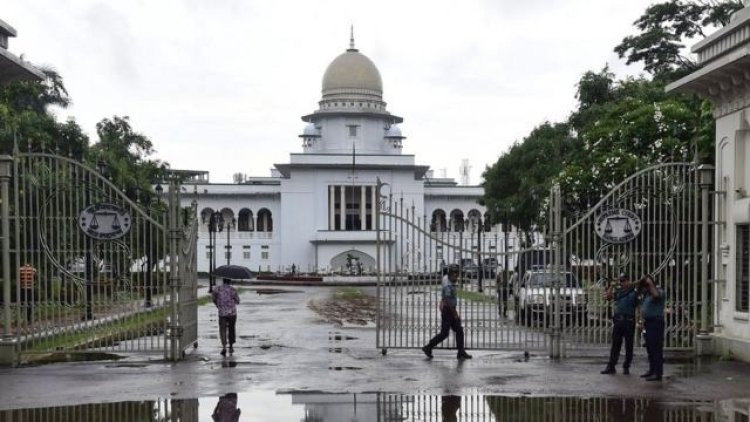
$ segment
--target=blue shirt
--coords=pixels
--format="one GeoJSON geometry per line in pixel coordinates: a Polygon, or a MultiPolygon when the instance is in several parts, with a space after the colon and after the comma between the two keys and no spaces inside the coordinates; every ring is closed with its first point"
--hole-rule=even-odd
{"type": "Polygon", "coordinates": [[[618,316],[635,317],[635,313],[638,302],[638,294],[633,285],[625,289],[619,286],[614,290],[614,299],[615,303],[614,310],[614,315],[618,316]]]}
{"type": "Polygon", "coordinates": [[[661,287],[657,286],[656,289],[659,294],[659,297],[655,298],[647,292],[644,297],[642,308],[642,315],[643,319],[662,318],[664,317],[664,313],[666,298],[664,291],[661,287]]]}
{"type": "Polygon", "coordinates": [[[457,306],[457,286],[449,280],[447,275],[443,277],[442,294],[442,298],[446,304],[454,308],[457,306]]]}

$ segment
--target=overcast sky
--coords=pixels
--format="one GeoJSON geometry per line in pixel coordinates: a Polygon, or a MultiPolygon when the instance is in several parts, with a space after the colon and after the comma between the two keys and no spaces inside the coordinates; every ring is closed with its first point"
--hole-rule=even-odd
{"type": "Polygon", "coordinates": [[[606,63],[620,76],[642,72],[639,67],[627,66],[611,50],[625,36],[634,32],[632,25],[651,0],[427,0],[421,1],[285,0],[0,0],[0,17],[18,30],[18,37],[10,40],[10,51],[34,63],[51,65],[62,75],[74,104],[59,113],[61,120],[73,115],[94,141],[95,123],[105,117],[129,115],[134,128],[152,138],[159,158],[169,162],[173,168],[209,170],[212,182],[231,182],[233,172],[267,177],[273,164],[287,162],[290,152],[301,152],[302,116],[315,110],[321,95],[321,79],[328,64],[348,47],[350,24],[354,24],[356,45],[380,70],[389,112],[403,117],[404,154],[415,154],[417,162],[457,178],[462,157],[471,162],[471,183],[479,183],[484,168],[541,122],[564,120],[575,106],[575,83],[586,70],[600,70],[606,63]]]}

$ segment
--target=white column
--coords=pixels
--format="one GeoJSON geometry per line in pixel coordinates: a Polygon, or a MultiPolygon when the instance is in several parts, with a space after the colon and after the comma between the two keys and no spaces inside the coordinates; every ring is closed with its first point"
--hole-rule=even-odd
{"type": "Polygon", "coordinates": [[[361,230],[366,230],[366,192],[367,186],[362,186],[360,187],[361,191],[361,197],[360,212],[361,226],[361,230]]]}
{"type": "Polygon", "coordinates": [[[335,226],[335,185],[329,185],[329,230],[334,230],[335,226]]]}
{"type": "Polygon", "coordinates": [[[339,186],[341,192],[340,197],[340,206],[341,210],[340,217],[340,227],[342,231],[346,229],[346,187],[344,184],[339,186]]]}

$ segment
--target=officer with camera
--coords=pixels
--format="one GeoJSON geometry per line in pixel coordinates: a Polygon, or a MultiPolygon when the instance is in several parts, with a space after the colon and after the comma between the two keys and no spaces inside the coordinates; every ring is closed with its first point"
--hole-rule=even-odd
{"type": "Polygon", "coordinates": [[[664,291],[650,275],[646,275],[639,281],[639,289],[643,296],[643,303],[641,309],[645,332],[645,340],[649,363],[649,370],[641,376],[648,381],[661,381],[663,373],[663,352],[665,323],[664,314],[666,298],[664,291]]]}
{"type": "Polygon", "coordinates": [[[613,323],[612,334],[612,342],[608,364],[601,374],[615,374],[623,339],[625,343],[625,360],[623,364],[623,374],[628,375],[633,356],[635,321],[636,308],[638,304],[638,293],[626,274],[621,273],[619,277],[619,284],[615,286],[610,286],[606,294],[607,300],[614,301],[613,323]]]}

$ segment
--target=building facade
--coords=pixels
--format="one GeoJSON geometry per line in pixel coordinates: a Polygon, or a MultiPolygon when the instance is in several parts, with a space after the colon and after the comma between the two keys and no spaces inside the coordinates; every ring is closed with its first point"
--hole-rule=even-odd
{"type": "Polygon", "coordinates": [[[750,362],[750,7],[745,7],[734,14],[731,23],[692,47],[702,67],[695,72],[669,85],[668,90],[697,94],[710,99],[713,103],[716,122],[715,149],[716,165],[714,181],[714,213],[716,222],[711,260],[714,272],[714,280],[703,280],[712,284],[713,302],[713,330],[711,337],[718,354],[730,354],[750,362]]]}
{"type": "MultiPolygon", "coordinates": [[[[376,186],[379,181],[386,184],[382,193],[393,197],[398,205],[408,209],[414,220],[432,232],[470,238],[469,232],[486,218],[486,209],[477,202],[484,192],[481,186],[458,185],[453,179],[434,177],[428,166],[417,164],[415,156],[401,153],[405,140],[400,128],[403,118],[391,113],[384,99],[381,75],[374,63],[356,49],[352,38],[347,50],[332,61],[325,71],[322,82],[322,96],[315,111],[301,118],[306,124],[300,136],[302,152],[291,153],[288,163],[275,164],[270,177],[251,177],[234,184],[202,183],[186,184],[185,191],[198,193],[184,196],[184,205],[196,198],[201,226],[199,245],[199,271],[208,271],[211,247],[209,240],[211,214],[219,211],[223,223],[222,232],[217,233],[217,266],[227,262],[265,271],[290,271],[293,265],[300,272],[339,272],[354,260],[362,272],[374,271],[376,264],[376,186]]],[[[422,267],[431,267],[435,260],[448,261],[455,257],[444,257],[435,251],[424,252],[422,267]]],[[[485,250],[498,247],[496,241],[486,240],[485,250]]]]}

